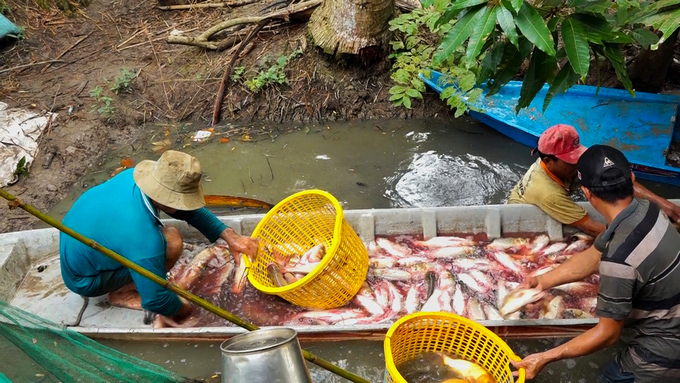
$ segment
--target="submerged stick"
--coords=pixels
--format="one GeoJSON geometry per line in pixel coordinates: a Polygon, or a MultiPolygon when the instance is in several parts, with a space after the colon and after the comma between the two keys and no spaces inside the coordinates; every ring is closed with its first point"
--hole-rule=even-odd
{"type": "MultiPolygon", "coordinates": [[[[223,309],[215,306],[203,299],[193,294],[162,278],[120,255],[107,248],[67,227],[53,218],[41,212],[32,206],[24,203],[19,199],[0,188],[0,196],[9,201],[8,205],[10,209],[19,207],[34,216],[51,226],[111,258],[148,279],[156,283],[212,313],[250,331],[258,330],[260,328],[246,321],[223,309]]],[[[370,383],[369,381],[361,377],[343,369],[302,349],[303,356],[309,361],[333,373],[353,382],[360,383],[370,383]]]]}

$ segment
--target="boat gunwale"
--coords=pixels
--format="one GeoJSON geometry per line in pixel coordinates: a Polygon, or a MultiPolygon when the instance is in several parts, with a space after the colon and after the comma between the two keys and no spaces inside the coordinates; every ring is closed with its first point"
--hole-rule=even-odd
{"type": "MultiPolygon", "coordinates": [[[[492,205],[458,206],[431,208],[414,207],[410,208],[362,209],[345,210],[344,215],[365,242],[367,234],[372,240],[376,236],[406,234],[415,234],[399,232],[383,233],[393,228],[385,222],[396,222],[400,225],[407,222],[425,237],[434,230],[435,235],[451,235],[441,233],[440,220],[445,220],[444,224],[455,224],[461,216],[468,217],[468,222],[461,223],[475,228],[485,226],[482,230],[493,238],[515,232],[501,229],[507,226],[517,225],[532,226],[531,233],[549,233],[552,239],[563,238],[573,230],[561,225],[533,205],[521,204],[496,204],[492,205]]],[[[247,330],[236,327],[171,328],[162,329],[123,327],[72,327],[73,330],[94,338],[121,338],[132,336],[144,339],[167,336],[183,338],[195,337],[200,338],[210,338],[236,335],[247,330]]],[[[5,244],[21,244],[21,248],[26,247],[27,240],[39,248],[33,252],[42,253],[48,251],[39,247],[51,247],[49,256],[54,256],[54,250],[58,251],[58,230],[53,228],[45,228],[32,230],[0,234],[0,249],[5,244]]],[[[385,334],[390,324],[373,324],[369,325],[335,326],[291,326],[309,338],[316,334],[327,336],[351,337],[360,338],[375,333],[385,334]]],[[[495,328],[539,328],[545,326],[561,327],[578,326],[591,326],[598,322],[597,318],[582,319],[554,319],[506,321],[480,321],[483,325],[495,328]]],[[[219,216],[220,220],[231,225],[238,232],[243,233],[253,229],[257,223],[265,214],[245,214],[247,215],[219,216]]],[[[596,221],[604,219],[586,202],[579,202],[596,221]]],[[[165,218],[162,222],[184,224],[180,230],[188,228],[199,233],[184,222],[165,218]]],[[[680,204],[680,200],[674,199],[673,203],[680,204]]],[[[35,258],[30,265],[35,264],[35,258]]]]}

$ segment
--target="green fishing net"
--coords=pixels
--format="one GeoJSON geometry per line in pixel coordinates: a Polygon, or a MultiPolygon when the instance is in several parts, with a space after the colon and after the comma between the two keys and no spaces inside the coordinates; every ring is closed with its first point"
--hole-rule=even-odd
{"type": "Polygon", "coordinates": [[[0,301],[0,341],[9,357],[0,357],[0,383],[9,381],[11,369],[22,373],[21,382],[26,381],[26,376],[31,376],[33,382],[175,382],[192,382],[156,365],[107,347],[85,336],[0,301]]]}

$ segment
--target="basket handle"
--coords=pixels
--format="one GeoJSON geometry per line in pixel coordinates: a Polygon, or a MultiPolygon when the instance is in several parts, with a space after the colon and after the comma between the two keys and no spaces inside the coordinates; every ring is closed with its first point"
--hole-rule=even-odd
{"type": "MultiPolygon", "coordinates": [[[[526,378],[526,372],[525,368],[519,368],[518,371],[518,375],[516,380],[513,381],[516,383],[524,383],[526,378]]],[[[513,354],[508,357],[513,361],[518,362],[519,362],[523,359],[518,356],[514,354],[513,354]]]]}

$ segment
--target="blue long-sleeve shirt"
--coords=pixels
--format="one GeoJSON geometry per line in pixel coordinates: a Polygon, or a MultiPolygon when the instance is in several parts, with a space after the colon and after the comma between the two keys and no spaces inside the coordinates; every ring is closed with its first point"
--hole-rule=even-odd
{"type": "MultiPolygon", "coordinates": [[[[166,277],[165,261],[166,241],[161,229],[162,225],[158,217],[158,212],[134,182],[132,169],[122,172],[113,178],[85,192],[73,205],[62,221],[64,225],[110,249],[162,278],[166,277]]],[[[89,296],[88,292],[101,291],[101,286],[92,285],[100,282],[95,278],[87,278],[109,270],[115,270],[123,267],[120,263],[63,233],[60,233],[60,255],[63,279],[67,287],[76,293],[89,296]]],[[[141,297],[143,308],[162,315],[175,316],[181,307],[181,303],[177,295],[137,273],[130,270],[131,276],[141,297]]],[[[213,243],[227,227],[205,208],[192,211],[179,211],[171,216],[176,219],[183,220],[197,229],[213,243]]]]}

